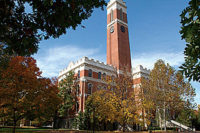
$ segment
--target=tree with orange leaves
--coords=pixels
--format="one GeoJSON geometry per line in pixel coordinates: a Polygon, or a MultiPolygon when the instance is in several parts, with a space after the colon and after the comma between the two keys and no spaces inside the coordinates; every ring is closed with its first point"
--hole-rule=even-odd
{"type": "Polygon", "coordinates": [[[13,121],[14,129],[13,127],[13,132],[15,132],[16,123],[20,120],[24,118],[31,119],[33,119],[37,117],[43,117],[50,118],[54,114],[56,107],[60,101],[57,95],[58,91],[56,82],[52,82],[52,80],[46,78],[42,78],[41,76],[41,72],[37,66],[36,64],[36,60],[31,57],[26,57],[16,56],[18,57],[13,57],[9,62],[8,67],[1,73],[0,86],[0,108],[7,111],[4,111],[4,116],[10,116],[13,121]]]}

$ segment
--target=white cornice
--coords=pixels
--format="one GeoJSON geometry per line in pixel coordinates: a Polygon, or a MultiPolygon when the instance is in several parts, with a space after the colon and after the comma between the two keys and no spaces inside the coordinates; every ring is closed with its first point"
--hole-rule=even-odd
{"type": "Polygon", "coordinates": [[[114,20],[110,23],[107,25],[107,28],[111,27],[111,26],[117,22],[118,23],[122,24],[127,27],[128,27],[128,24],[119,19],[116,19],[114,20]]]}

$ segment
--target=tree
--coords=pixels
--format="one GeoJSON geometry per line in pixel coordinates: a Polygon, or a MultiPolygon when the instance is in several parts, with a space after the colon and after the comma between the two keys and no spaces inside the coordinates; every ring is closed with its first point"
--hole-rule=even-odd
{"type": "Polygon", "coordinates": [[[20,120],[26,118],[30,120],[31,119],[35,119],[36,117],[40,117],[42,116],[48,118],[52,117],[57,106],[60,101],[59,102],[59,97],[57,95],[58,90],[56,84],[55,84],[49,79],[43,78],[41,77],[41,73],[36,65],[36,60],[30,57],[24,57],[19,56],[15,57],[12,57],[10,61],[9,62],[8,67],[1,73],[0,86],[0,106],[1,110],[4,110],[3,115],[4,117],[8,117],[12,118],[14,127],[12,132],[15,132],[16,123],[20,120]]]}
{"type": "MultiPolygon", "coordinates": [[[[87,119],[91,120],[88,122],[92,123],[92,127],[93,131],[95,131],[98,124],[99,123],[104,123],[104,125],[107,125],[108,123],[112,123],[116,121],[117,112],[116,108],[117,110],[116,98],[110,91],[106,90],[100,90],[94,93],[90,96],[88,98],[86,102],[86,108],[85,110],[86,114],[84,114],[90,116],[87,119]]],[[[106,129],[105,127],[104,130],[106,129]]]]}
{"type": "Polygon", "coordinates": [[[91,16],[94,8],[99,8],[99,7],[103,8],[106,4],[105,0],[86,0],[82,1],[72,0],[1,0],[0,3],[1,7],[0,8],[0,45],[4,47],[6,51],[10,54],[25,55],[30,55],[36,53],[38,49],[38,45],[39,41],[43,39],[47,39],[50,37],[57,38],[61,35],[67,33],[66,28],[71,28],[75,29],[84,20],[91,16]]]}
{"type": "Polygon", "coordinates": [[[69,128],[69,123],[70,113],[73,116],[75,112],[75,109],[74,108],[78,99],[77,98],[77,88],[76,90],[77,86],[76,79],[75,75],[73,71],[71,71],[66,74],[64,79],[62,79],[59,83],[59,95],[62,101],[62,105],[61,103],[60,107],[58,111],[61,118],[62,117],[67,118],[67,125],[69,128]]]}
{"type": "Polygon", "coordinates": [[[151,122],[155,116],[153,114],[153,110],[154,112],[155,105],[152,98],[152,95],[154,95],[154,93],[148,85],[149,85],[148,79],[143,77],[141,79],[141,86],[140,84],[139,88],[135,88],[135,100],[137,104],[137,107],[138,111],[141,115],[138,116],[137,120],[136,124],[137,122],[142,128],[143,126],[143,130],[147,128],[145,127],[148,126],[152,123],[151,122]]]}
{"type": "Polygon", "coordinates": [[[186,9],[184,9],[181,15],[181,23],[182,25],[180,33],[182,35],[182,39],[183,39],[187,42],[186,47],[184,51],[185,57],[185,63],[180,67],[185,76],[190,80],[197,81],[199,82],[200,80],[200,51],[199,53],[200,49],[200,0],[190,0],[189,5],[186,9]]]}
{"type": "MultiPolygon", "coordinates": [[[[107,76],[105,80],[104,78],[106,89],[104,90],[98,91],[89,96],[87,100],[87,104],[90,104],[90,111],[88,112],[93,112],[90,114],[96,116],[99,121],[110,122],[118,122],[121,126],[121,128],[124,132],[127,128],[128,124],[133,124],[137,121],[135,121],[137,114],[137,109],[134,94],[133,87],[133,83],[131,75],[129,71],[125,71],[129,69],[124,69],[124,71],[120,71],[120,73],[116,70],[111,77],[107,76]]],[[[89,117],[93,118],[95,117],[91,116],[89,117]]],[[[93,123],[95,123],[94,120],[93,123]]]]}
{"type": "Polygon", "coordinates": [[[169,119],[175,119],[176,113],[182,109],[183,109],[184,105],[193,102],[193,99],[195,95],[195,91],[193,87],[191,86],[189,82],[186,81],[181,73],[176,71],[168,64],[166,65],[163,60],[159,60],[155,63],[154,67],[150,73],[150,75],[147,81],[147,84],[142,84],[142,88],[144,88],[146,92],[145,95],[149,96],[153,101],[156,113],[157,113],[160,127],[164,124],[164,127],[166,131],[166,120],[169,119]]]}

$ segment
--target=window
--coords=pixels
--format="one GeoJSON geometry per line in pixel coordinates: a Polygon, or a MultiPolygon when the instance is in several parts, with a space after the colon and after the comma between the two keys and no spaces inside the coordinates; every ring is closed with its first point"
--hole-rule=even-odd
{"type": "Polygon", "coordinates": [[[78,78],[80,78],[80,69],[78,72],[78,78]]]}
{"type": "Polygon", "coordinates": [[[88,86],[88,90],[87,94],[90,95],[92,94],[92,84],[89,83],[88,86]]]}
{"type": "Polygon", "coordinates": [[[123,11],[121,7],[120,12],[120,20],[124,21],[123,20],[123,11]]]}
{"type": "Polygon", "coordinates": [[[103,74],[103,78],[105,81],[106,77],[106,74],[104,72],[103,74]]]}
{"type": "Polygon", "coordinates": [[[101,79],[101,72],[99,72],[98,75],[98,79],[101,79]]]}
{"type": "Polygon", "coordinates": [[[79,110],[79,102],[77,100],[76,105],[76,111],[78,114],[79,110]]]}
{"type": "Polygon", "coordinates": [[[102,88],[105,90],[107,90],[107,87],[105,86],[102,88]]]}
{"type": "Polygon", "coordinates": [[[99,86],[98,85],[97,90],[101,90],[101,86],[99,86]]]}
{"type": "Polygon", "coordinates": [[[80,85],[77,85],[76,92],[76,96],[79,96],[80,92],[80,85]]]}
{"type": "Polygon", "coordinates": [[[113,20],[113,10],[111,10],[111,18],[110,19],[112,23],[113,20]]]}
{"type": "Polygon", "coordinates": [[[90,68],[88,72],[88,77],[92,77],[92,70],[90,68]]]}
{"type": "Polygon", "coordinates": [[[115,82],[115,76],[112,75],[111,78],[112,82],[115,82]]]}

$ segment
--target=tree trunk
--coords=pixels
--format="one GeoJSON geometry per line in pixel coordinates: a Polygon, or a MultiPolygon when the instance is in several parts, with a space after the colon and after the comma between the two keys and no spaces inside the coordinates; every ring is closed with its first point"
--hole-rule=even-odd
{"type": "Polygon", "coordinates": [[[167,130],[166,127],[166,111],[165,102],[164,105],[164,130],[166,131],[167,130]]]}
{"type": "Polygon", "coordinates": [[[158,109],[158,115],[159,119],[158,117],[159,121],[159,126],[161,129],[162,131],[162,121],[161,116],[160,109],[158,109]]]}
{"type": "Polygon", "coordinates": [[[16,123],[16,117],[15,110],[14,108],[13,121],[13,133],[17,132],[16,131],[16,125],[17,121],[16,123]]]}
{"type": "Polygon", "coordinates": [[[95,109],[93,107],[93,133],[95,132],[95,109]]]}
{"type": "Polygon", "coordinates": [[[57,129],[58,128],[57,123],[57,117],[58,119],[57,114],[57,109],[56,111],[53,118],[53,129],[57,129]]]}

